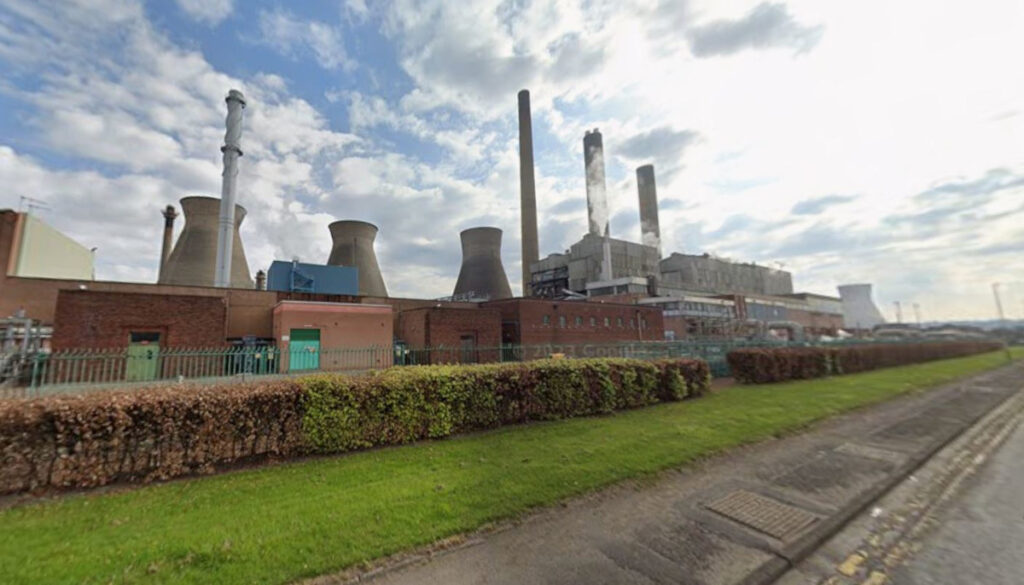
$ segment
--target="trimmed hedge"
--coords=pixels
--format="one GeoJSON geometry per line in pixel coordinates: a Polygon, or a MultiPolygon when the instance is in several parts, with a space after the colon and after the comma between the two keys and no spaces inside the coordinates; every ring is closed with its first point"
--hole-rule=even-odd
{"type": "Polygon", "coordinates": [[[735,380],[744,383],[770,383],[791,380],[816,378],[837,374],[854,373],[883,368],[972,355],[1001,349],[1003,345],[998,342],[937,342],[933,343],[883,344],[868,344],[832,347],[774,348],[750,348],[734,350],[728,353],[727,360],[735,380]]]}
{"type": "Polygon", "coordinates": [[[257,383],[186,387],[169,387],[0,402],[0,495],[46,488],[88,488],[120,481],[143,482],[210,472],[229,465],[317,453],[337,453],[368,447],[397,444],[511,424],[598,414],[703,395],[711,385],[707,363],[693,360],[646,361],[618,359],[588,359],[468,366],[427,366],[394,368],[364,376],[322,375],[257,383]]]}

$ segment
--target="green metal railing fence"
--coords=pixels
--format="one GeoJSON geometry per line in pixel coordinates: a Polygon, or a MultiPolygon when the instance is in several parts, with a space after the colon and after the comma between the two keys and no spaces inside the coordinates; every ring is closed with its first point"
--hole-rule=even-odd
{"type": "MultiPolygon", "coordinates": [[[[322,372],[360,372],[391,367],[432,364],[514,362],[548,358],[554,356],[568,358],[617,357],[647,359],[689,357],[707,360],[714,376],[729,376],[726,355],[735,348],[771,346],[775,347],[815,345],[810,342],[749,341],[686,341],[655,341],[590,344],[505,345],[494,347],[447,347],[411,348],[400,345],[384,347],[285,350],[272,346],[258,346],[223,348],[154,348],[150,351],[122,349],[80,349],[36,354],[32,360],[30,377],[19,387],[0,388],[0,396],[36,396],[53,393],[80,391],[87,388],[238,378],[249,378],[322,372]]],[[[864,343],[859,340],[846,340],[837,344],[864,343]]]]}

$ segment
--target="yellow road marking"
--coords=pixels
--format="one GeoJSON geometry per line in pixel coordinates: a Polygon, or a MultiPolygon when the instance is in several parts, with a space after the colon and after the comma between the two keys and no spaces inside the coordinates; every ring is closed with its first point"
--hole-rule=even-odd
{"type": "Polygon", "coordinates": [[[867,559],[864,555],[857,553],[852,554],[841,564],[836,568],[840,573],[846,576],[853,576],[857,571],[860,566],[867,559]]]}

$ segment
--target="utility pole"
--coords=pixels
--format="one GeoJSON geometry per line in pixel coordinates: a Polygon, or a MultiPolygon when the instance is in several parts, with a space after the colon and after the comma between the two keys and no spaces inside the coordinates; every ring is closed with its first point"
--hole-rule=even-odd
{"type": "MultiPolygon", "coordinates": [[[[992,286],[997,309],[997,311],[1000,322],[1004,328],[1008,328],[1008,325],[1006,321],[999,292],[1000,283],[993,283],[992,286]]],[[[1012,359],[1011,353],[1008,345],[1004,340],[1004,349],[1007,361],[1011,361],[1012,359]]]]}
{"type": "Polygon", "coordinates": [[[992,286],[994,296],[998,315],[1000,321],[1004,326],[1006,321],[1001,300],[999,292],[1000,283],[993,283],[992,286]]]}
{"type": "Polygon", "coordinates": [[[900,301],[894,301],[897,323],[900,324],[902,323],[902,309],[900,301]]]}

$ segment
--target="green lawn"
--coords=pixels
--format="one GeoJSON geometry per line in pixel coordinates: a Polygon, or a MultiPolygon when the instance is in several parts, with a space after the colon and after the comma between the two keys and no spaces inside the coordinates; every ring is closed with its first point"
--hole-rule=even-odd
{"type": "Polygon", "coordinates": [[[608,416],[513,427],[482,434],[264,468],[113,493],[72,496],[0,511],[0,580],[4,583],[280,583],[333,571],[448,536],[628,478],[646,475],[734,446],[793,431],[823,417],[998,366],[1006,361],[1004,353],[998,353],[820,380],[760,386],[738,386],[695,401],[660,405],[608,416]]]}

